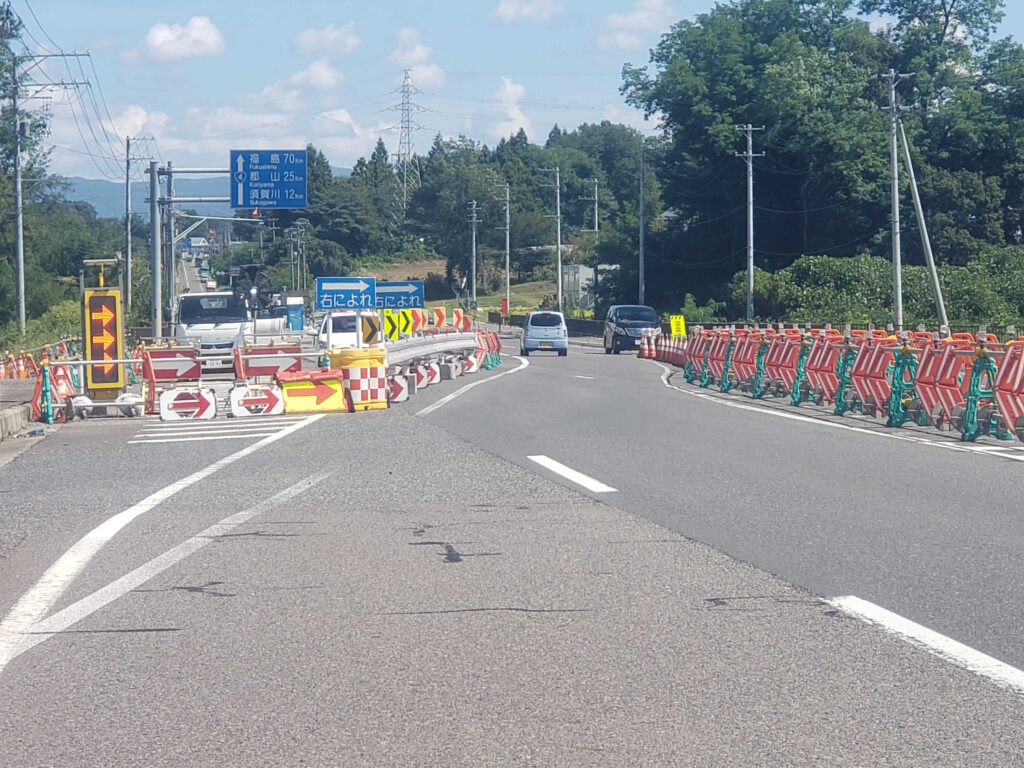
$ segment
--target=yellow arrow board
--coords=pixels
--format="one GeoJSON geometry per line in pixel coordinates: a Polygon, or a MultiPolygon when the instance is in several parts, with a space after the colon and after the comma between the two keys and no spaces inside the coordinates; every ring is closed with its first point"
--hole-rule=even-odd
{"type": "Polygon", "coordinates": [[[348,404],[340,377],[340,372],[333,372],[337,375],[332,378],[321,377],[316,380],[282,381],[282,391],[285,413],[328,411],[348,411],[348,404]]]}
{"type": "Polygon", "coordinates": [[[412,330],[412,314],[413,310],[408,309],[404,309],[400,311],[399,330],[402,336],[406,336],[410,335],[412,330]]]}
{"type": "Polygon", "coordinates": [[[463,310],[460,308],[454,308],[452,318],[452,325],[457,328],[461,328],[463,320],[463,310]]]}
{"type": "Polygon", "coordinates": [[[671,332],[673,337],[686,337],[686,329],[684,315],[670,315],[671,332]]]}
{"type": "Polygon", "coordinates": [[[399,313],[389,309],[384,309],[384,330],[386,338],[391,341],[397,341],[399,333],[399,313]]]}
{"type": "Polygon", "coordinates": [[[364,344],[369,345],[377,344],[380,339],[380,318],[375,315],[362,315],[361,319],[362,331],[362,340],[364,344]]]}
{"type": "Polygon", "coordinates": [[[446,309],[443,307],[435,307],[433,310],[434,317],[434,321],[433,325],[436,327],[442,327],[445,323],[446,313],[446,309]]]}
{"type": "MultiPolygon", "coordinates": [[[[85,357],[89,360],[114,360],[122,357],[123,335],[121,308],[121,295],[119,289],[97,289],[84,291],[85,357]]],[[[91,390],[112,389],[121,389],[124,385],[123,369],[120,364],[86,366],[86,387],[91,390]]]]}

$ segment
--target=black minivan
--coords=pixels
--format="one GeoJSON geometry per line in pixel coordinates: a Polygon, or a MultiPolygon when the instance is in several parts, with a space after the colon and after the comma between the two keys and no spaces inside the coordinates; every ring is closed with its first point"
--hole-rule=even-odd
{"type": "Polygon", "coordinates": [[[643,335],[656,336],[661,333],[660,322],[654,308],[644,305],[614,305],[609,308],[605,323],[603,338],[605,354],[619,354],[622,349],[635,350],[639,345],[643,335]]]}

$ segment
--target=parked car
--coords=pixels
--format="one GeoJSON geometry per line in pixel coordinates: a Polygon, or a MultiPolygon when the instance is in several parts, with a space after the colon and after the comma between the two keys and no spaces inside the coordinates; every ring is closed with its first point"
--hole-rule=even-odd
{"type": "Polygon", "coordinates": [[[639,346],[642,336],[658,336],[661,332],[660,322],[654,309],[645,305],[614,305],[609,308],[605,323],[603,338],[605,354],[619,354],[623,349],[634,350],[639,346]]]}
{"type": "Polygon", "coordinates": [[[521,355],[528,356],[531,351],[545,350],[556,351],[560,357],[567,355],[568,347],[568,336],[566,323],[563,313],[556,311],[532,311],[527,314],[523,325],[521,345],[521,355]]]}
{"type": "Polygon", "coordinates": [[[323,318],[317,331],[317,348],[322,349],[328,349],[328,338],[330,334],[330,349],[337,349],[355,348],[358,346],[359,320],[357,313],[353,310],[334,311],[330,316],[332,325],[328,335],[328,315],[323,318]]]}

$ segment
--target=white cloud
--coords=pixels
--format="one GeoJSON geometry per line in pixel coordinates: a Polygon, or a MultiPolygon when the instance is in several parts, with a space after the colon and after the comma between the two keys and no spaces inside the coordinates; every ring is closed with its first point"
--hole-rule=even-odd
{"type": "Polygon", "coordinates": [[[634,33],[626,32],[618,32],[599,36],[597,42],[598,47],[603,50],[621,50],[625,51],[644,49],[644,42],[641,37],[634,33]]]}
{"type": "Polygon", "coordinates": [[[338,88],[344,79],[342,73],[333,67],[325,57],[312,62],[307,68],[294,73],[287,78],[280,79],[266,86],[258,95],[262,102],[275,109],[284,112],[301,112],[308,104],[308,98],[303,93],[307,91],[318,91],[326,95],[338,88]]]}
{"type": "Polygon", "coordinates": [[[446,77],[444,72],[438,65],[431,63],[414,65],[410,69],[410,76],[412,84],[418,88],[429,90],[436,90],[444,85],[446,81],[446,77]]]}
{"type": "Polygon", "coordinates": [[[622,14],[610,14],[605,20],[606,25],[614,29],[622,28],[660,32],[668,28],[675,18],[676,11],[664,0],[637,0],[629,12],[622,14]]]}
{"type": "Polygon", "coordinates": [[[543,22],[550,20],[560,9],[555,0],[501,0],[492,14],[505,22],[516,22],[520,21],[543,22]]]}
{"type": "Polygon", "coordinates": [[[266,86],[259,94],[259,102],[282,112],[297,112],[302,109],[304,101],[302,97],[302,92],[299,88],[289,87],[288,80],[282,79],[266,86]]]}
{"type": "Polygon", "coordinates": [[[113,118],[113,133],[117,136],[152,135],[158,137],[165,132],[169,119],[168,115],[163,112],[149,112],[139,105],[128,105],[121,113],[113,118]]]}
{"type": "Polygon", "coordinates": [[[397,30],[398,46],[392,54],[392,60],[404,67],[410,67],[414,65],[424,63],[430,58],[431,48],[419,42],[419,31],[414,27],[407,26],[397,30]]]}
{"type": "Polygon", "coordinates": [[[676,18],[676,10],[665,0],[637,0],[627,13],[613,13],[604,18],[604,25],[611,31],[598,37],[597,44],[601,50],[637,50],[645,47],[644,39],[638,32],[662,32],[667,30],[676,18]]]}
{"type": "Polygon", "coordinates": [[[332,90],[338,87],[342,81],[342,74],[332,66],[326,58],[320,58],[313,62],[305,69],[290,76],[289,83],[301,88],[307,87],[319,90],[332,90]]]}
{"type": "Polygon", "coordinates": [[[371,154],[379,138],[384,138],[386,144],[389,132],[393,135],[393,123],[385,121],[369,126],[360,126],[345,108],[334,108],[317,115],[314,125],[315,143],[318,148],[325,152],[334,164],[353,164],[360,157],[366,157],[371,154]]]}
{"type": "MultiPolygon", "coordinates": [[[[218,28],[207,16],[194,16],[185,25],[158,23],[151,28],[141,43],[141,54],[150,59],[158,61],[171,61],[201,56],[219,54],[225,50],[226,44],[218,28]]],[[[140,50],[125,51],[124,58],[131,60],[139,58],[140,50]]]]}
{"type": "Polygon", "coordinates": [[[495,135],[500,138],[505,138],[518,132],[521,127],[529,136],[532,130],[531,122],[522,109],[518,102],[525,96],[526,90],[524,86],[513,81],[509,78],[503,76],[498,90],[491,97],[502,104],[500,108],[507,120],[499,122],[495,129],[495,135]]]}
{"type": "Polygon", "coordinates": [[[296,45],[300,52],[309,54],[324,53],[334,53],[349,54],[362,42],[354,33],[354,22],[339,27],[332,23],[320,29],[312,28],[304,30],[296,35],[296,45]]]}
{"type": "Polygon", "coordinates": [[[225,136],[237,134],[240,126],[245,126],[253,137],[261,135],[262,132],[273,133],[290,124],[293,119],[291,115],[271,112],[252,112],[230,106],[212,108],[202,107],[189,107],[186,112],[186,123],[195,129],[199,136],[221,142],[225,136]]]}
{"type": "Polygon", "coordinates": [[[436,64],[429,61],[431,54],[431,48],[420,41],[420,34],[417,28],[408,26],[399,29],[397,34],[398,45],[391,55],[392,60],[399,65],[410,70],[410,75],[413,85],[418,88],[431,89],[437,89],[444,85],[446,78],[443,69],[436,64]]]}

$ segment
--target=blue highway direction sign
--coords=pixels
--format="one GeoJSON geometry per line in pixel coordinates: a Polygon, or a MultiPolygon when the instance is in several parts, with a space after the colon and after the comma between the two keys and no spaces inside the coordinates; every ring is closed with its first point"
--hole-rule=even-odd
{"type": "Polygon", "coordinates": [[[422,281],[412,281],[376,282],[376,307],[391,309],[424,308],[424,289],[422,281]]]}
{"type": "Polygon", "coordinates": [[[230,186],[230,203],[233,208],[299,209],[307,207],[307,163],[306,150],[230,150],[231,181],[230,186]]]}
{"type": "Polygon", "coordinates": [[[371,277],[317,277],[316,282],[315,307],[319,309],[336,310],[346,309],[359,310],[373,310],[377,307],[376,286],[376,280],[371,277]]]}

